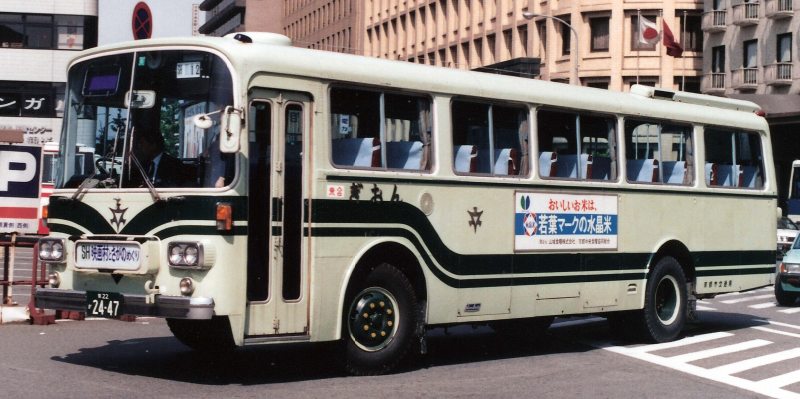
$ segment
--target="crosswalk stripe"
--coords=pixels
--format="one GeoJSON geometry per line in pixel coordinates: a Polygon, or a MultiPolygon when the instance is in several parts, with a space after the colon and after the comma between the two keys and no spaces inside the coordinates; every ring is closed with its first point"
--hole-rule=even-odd
{"type": "Polygon", "coordinates": [[[764,309],[774,307],[776,307],[776,304],[774,302],[770,302],[768,303],[764,303],[752,305],[749,306],[749,308],[758,309],[764,309]]]}
{"type": "Polygon", "coordinates": [[[673,356],[668,358],[674,361],[687,363],[698,360],[712,357],[746,350],[760,347],[768,345],[773,342],[759,339],[756,339],[735,344],[715,348],[693,352],[681,355],[673,356]]]}
{"type": "Polygon", "coordinates": [[[769,294],[765,295],[762,295],[750,296],[743,298],[734,299],[721,301],[721,303],[730,304],[740,303],[743,302],[752,301],[774,297],[773,295],[769,294]]]}
{"type": "Polygon", "coordinates": [[[793,348],[793,349],[748,359],[710,369],[712,371],[727,374],[735,374],[743,371],[762,366],[798,357],[800,357],[800,348],[793,348]]]}
{"type": "Polygon", "coordinates": [[[708,311],[716,311],[717,309],[715,308],[704,306],[699,305],[695,307],[697,310],[708,311]]]}
{"type": "Polygon", "coordinates": [[[674,348],[717,339],[733,336],[733,334],[725,332],[714,332],[716,333],[711,333],[684,338],[680,340],[658,344],[646,345],[633,348],[628,348],[628,350],[638,352],[651,352],[665,349],[674,348]]]}
{"type": "Polygon", "coordinates": [[[786,314],[792,314],[800,312],[800,307],[795,307],[797,308],[792,308],[780,310],[778,310],[778,312],[786,314]]]}
{"type": "Polygon", "coordinates": [[[757,384],[767,387],[783,387],[800,381],[800,370],[795,370],[795,371],[762,380],[758,381],[757,384]]]}
{"type": "Polygon", "coordinates": [[[792,333],[784,331],[778,330],[773,329],[761,326],[756,326],[751,328],[755,329],[776,334],[783,335],[798,338],[800,338],[800,334],[792,333]]]}

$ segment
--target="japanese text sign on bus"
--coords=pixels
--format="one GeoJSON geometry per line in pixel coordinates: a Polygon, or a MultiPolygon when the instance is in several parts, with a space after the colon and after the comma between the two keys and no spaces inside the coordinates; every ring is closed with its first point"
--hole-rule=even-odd
{"type": "Polygon", "coordinates": [[[41,170],[40,172],[41,147],[3,144],[0,148],[0,233],[36,233],[38,229],[38,222],[40,203],[41,170]]]}
{"type": "Polygon", "coordinates": [[[515,251],[546,250],[605,250],[617,248],[618,221],[617,195],[601,195],[517,192],[515,196],[515,251]]]}

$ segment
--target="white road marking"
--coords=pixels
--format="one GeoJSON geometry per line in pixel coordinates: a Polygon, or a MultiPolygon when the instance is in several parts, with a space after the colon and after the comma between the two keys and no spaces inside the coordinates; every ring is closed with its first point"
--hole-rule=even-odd
{"type": "Polygon", "coordinates": [[[769,298],[773,298],[774,296],[775,295],[768,294],[767,295],[763,295],[749,296],[748,297],[735,299],[720,301],[722,303],[728,304],[732,304],[750,301],[752,301],[769,298]]]}
{"type": "Polygon", "coordinates": [[[696,305],[696,310],[707,311],[716,311],[717,309],[715,308],[699,305],[697,307],[696,305]]]}
{"type": "Polygon", "coordinates": [[[771,344],[773,342],[759,339],[757,339],[739,343],[688,353],[686,354],[669,357],[670,360],[675,361],[688,363],[694,361],[708,358],[725,354],[733,353],[746,350],[761,347],[771,344]]]}
{"type": "Polygon", "coordinates": [[[800,370],[795,370],[795,371],[758,381],[758,385],[762,385],[769,387],[783,387],[800,381],[800,370]]]}
{"type": "Polygon", "coordinates": [[[782,361],[800,357],[800,348],[793,348],[793,349],[748,359],[714,368],[710,371],[731,375],[754,368],[782,361]]]}
{"type": "Polygon", "coordinates": [[[674,348],[717,339],[733,336],[733,334],[725,332],[714,332],[716,333],[711,333],[684,338],[680,340],[658,344],[647,345],[630,348],[625,348],[629,351],[636,352],[651,352],[666,349],[674,348]]]}
{"type": "Polygon", "coordinates": [[[774,302],[770,302],[768,303],[764,303],[747,306],[750,308],[757,309],[764,309],[774,307],[776,307],[776,304],[774,302]]]}
{"type": "Polygon", "coordinates": [[[800,307],[795,307],[797,308],[793,308],[778,310],[778,312],[786,314],[792,314],[800,312],[800,307]]]}
{"type": "Polygon", "coordinates": [[[796,338],[800,338],[800,334],[792,333],[784,331],[778,330],[773,329],[761,326],[751,327],[755,329],[776,334],[788,336],[796,338]]]}

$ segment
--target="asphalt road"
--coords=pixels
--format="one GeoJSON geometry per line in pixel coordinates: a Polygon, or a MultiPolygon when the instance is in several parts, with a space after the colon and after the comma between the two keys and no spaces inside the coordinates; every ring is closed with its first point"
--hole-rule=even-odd
{"type": "Polygon", "coordinates": [[[800,305],[788,308],[775,306],[769,289],[737,295],[728,295],[700,303],[701,322],[688,326],[684,339],[664,347],[624,343],[612,335],[604,319],[593,317],[558,320],[541,341],[525,343],[506,339],[485,328],[460,327],[446,331],[439,329],[430,332],[428,355],[414,360],[392,375],[373,377],[347,377],[339,365],[336,348],[330,345],[315,345],[245,348],[223,357],[206,356],[189,350],[172,337],[163,320],[139,318],[135,323],[110,320],[62,321],[50,326],[0,325],[0,396],[12,398],[72,398],[101,397],[156,398],[256,397],[271,398],[481,397],[708,398],[800,398],[800,305]]]}

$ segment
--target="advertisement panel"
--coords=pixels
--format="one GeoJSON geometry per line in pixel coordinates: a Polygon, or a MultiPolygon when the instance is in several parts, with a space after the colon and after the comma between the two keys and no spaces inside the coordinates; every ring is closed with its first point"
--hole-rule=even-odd
{"type": "Polygon", "coordinates": [[[617,250],[618,220],[618,199],[616,195],[578,194],[528,192],[516,192],[515,197],[515,251],[564,251],[587,250],[617,250]]]}

